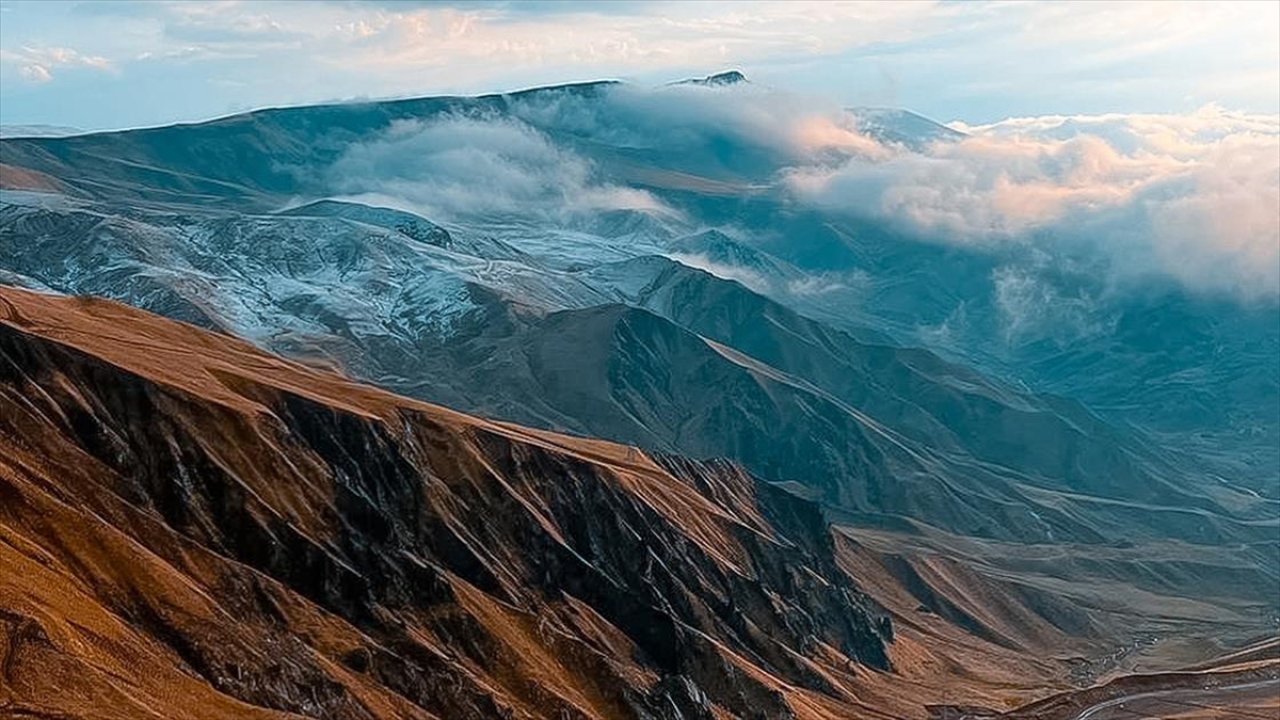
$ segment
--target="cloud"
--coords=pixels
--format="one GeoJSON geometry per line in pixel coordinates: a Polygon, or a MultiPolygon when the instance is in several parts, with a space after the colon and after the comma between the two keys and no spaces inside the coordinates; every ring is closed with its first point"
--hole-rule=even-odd
{"type": "Polygon", "coordinates": [[[743,267],[716,262],[701,254],[677,253],[668,253],[668,258],[688,267],[704,271],[718,278],[735,281],[755,292],[766,294],[771,286],[769,280],[757,273],[743,267]]]}
{"type": "Polygon", "coordinates": [[[46,66],[35,63],[30,63],[21,66],[20,71],[21,76],[27,81],[35,83],[42,83],[52,80],[52,75],[46,66]]]}
{"type": "Polygon", "coordinates": [[[718,164],[728,166],[758,164],[753,168],[765,174],[754,180],[769,180],[767,174],[781,165],[837,161],[853,156],[885,157],[889,150],[858,130],[856,120],[831,100],[748,83],[721,86],[678,84],[655,87],[629,83],[611,85],[590,96],[573,92],[541,92],[514,103],[511,112],[536,127],[588,137],[594,141],[627,148],[652,150],[671,156],[729,155],[722,148],[733,147],[735,157],[719,157],[718,164]]]}
{"type": "Polygon", "coordinates": [[[533,215],[563,223],[596,211],[633,210],[676,218],[679,214],[647,190],[627,185],[621,178],[606,178],[593,161],[573,149],[575,141],[586,139],[588,148],[607,146],[655,155],[709,173],[756,172],[763,188],[777,168],[797,163],[836,162],[860,153],[883,154],[888,150],[857,131],[853,118],[825,102],[745,84],[726,87],[679,85],[652,87],[618,84],[581,91],[569,88],[508,97],[501,112],[467,111],[425,120],[397,121],[380,137],[350,147],[326,174],[325,184],[333,193],[385,202],[390,198],[438,219],[533,215]]]}
{"type": "Polygon", "coordinates": [[[408,7],[393,5],[377,9],[349,5],[341,9],[346,18],[334,24],[342,31],[328,39],[346,42],[343,59],[365,67],[434,67],[500,58],[504,64],[594,68],[603,73],[685,67],[703,67],[797,53],[824,54],[913,35],[919,28],[911,21],[926,17],[932,3],[893,4],[883,3],[764,2],[748,4],[656,3],[609,4],[607,8],[580,4],[544,4],[538,12],[516,5],[408,7]]]}
{"type": "Polygon", "coordinates": [[[993,249],[1010,244],[1031,244],[1067,252],[1100,251],[1118,277],[1164,275],[1194,290],[1251,298],[1280,296],[1280,117],[1230,113],[1214,105],[1186,115],[1151,114],[1017,118],[987,125],[952,124],[970,136],[957,142],[937,142],[922,152],[898,151],[884,160],[862,154],[835,166],[797,166],[788,173],[785,185],[794,196],[833,212],[872,218],[933,241],[993,249]]]}
{"type": "MultiPolygon", "coordinates": [[[[1031,263],[1003,265],[992,272],[993,301],[1000,320],[999,325],[1003,341],[1009,345],[1048,338],[1062,345],[1085,338],[1099,336],[1111,329],[1118,319],[1105,311],[1106,304],[1088,288],[1078,283],[1063,283],[1054,281],[1053,259],[1040,252],[1031,263]]],[[[953,318],[949,317],[939,329],[945,332],[953,318]]]]}
{"type": "Polygon", "coordinates": [[[889,149],[873,138],[859,131],[855,119],[843,114],[830,113],[826,114],[811,114],[795,121],[790,131],[789,139],[798,151],[812,153],[834,153],[873,158],[886,158],[892,153],[889,149]]]}
{"type": "Polygon", "coordinates": [[[871,282],[871,277],[864,271],[856,270],[839,276],[831,273],[818,273],[791,280],[786,283],[786,291],[794,295],[803,296],[820,296],[851,289],[862,290],[871,282]]]}
{"type": "Polygon", "coordinates": [[[794,297],[815,297],[840,292],[863,289],[871,280],[863,271],[844,273],[815,273],[792,278],[770,277],[746,267],[717,261],[699,253],[668,252],[665,256],[683,265],[706,272],[718,278],[735,281],[755,292],[766,295],[781,294],[794,297]]]}
{"type": "Polygon", "coordinates": [[[327,172],[326,184],[332,191],[355,199],[390,199],[430,217],[441,219],[523,217],[536,216],[546,220],[566,221],[585,213],[609,210],[627,210],[671,214],[671,210],[646,191],[599,181],[591,164],[569,150],[555,146],[544,134],[519,120],[507,117],[451,115],[427,121],[397,121],[380,138],[350,147],[327,172]]]}
{"type": "MultiPolygon", "coordinates": [[[[329,172],[329,184],[338,194],[398,203],[440,219],[518,216],[565,222],[604,210],[627,209],[675,216],[655,194],[606,177],[591,160],[570,149],[579,140],[652,155],[713,177],[738,173],[766,189],[771,182],[787,196],[834,214],[868,218],[916,238],[1001,254],[1012,247],[1045,252],[1057,258],[1097,257],[1097,273],[1114,283],[1169,277],[1191,290],[1248,299],[1280,297],[1280,117],[1229,112],[1211,105],[1189,114],[1122,114],[1015,118],[985,125],[952,124],[967,135],[914,149],[880,142],[858,131],[858,118],[824,101],[754,85],[646,87],[620,83],[589,91],[545,91],[508,100],[504,115],[468,115],[399,123],[378,139],[351,148],[329,172]]],[[[693,256],[677,260],[759,288],[761,279],[693,256]]],[[[1034,295],[1032,285],[1009,273],[993,278],[1009,302],[1034,295]]]]}
{"type": "Polygon", "coordinates": [[[19,68],[19,73],[22,78],[33,83],[45,83],[54,79],[54,70],[58,68],[87,68],[102,71],[114,71],[115,66],[105,58],[100,56],[82,54],[74,49],[62,47],[39,47],[25,46],[15,50],[0,50],[0,61],[15,63],[19,68]]]}

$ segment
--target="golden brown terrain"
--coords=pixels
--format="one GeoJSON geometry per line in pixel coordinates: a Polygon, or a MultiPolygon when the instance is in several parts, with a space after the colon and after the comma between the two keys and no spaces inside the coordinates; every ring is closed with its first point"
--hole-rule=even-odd
{"type": "Polygon", "coordinates": [[[897,558],[874,533],[831,530],[817,506],[749,476],[731,464],[652,456],[630,447],[492,422],[393,395],[263,353],[246,343],[103,300],[57,297],[0,287],[0,716],[94,718],[850,718],[927,717],[929,705],[955,704],[1007,709],[1070,686],[1071,655],[1097,651],[1109,629],[1024,584],[999,582],[952,560],[919,550],[897,558]]]}
{"type": "Polygon", "coordinates": [[[264,354],[245,343],[104,301],[53,297],[3,288],[0,299],[0,597],[4,633],[0,653],[0,708],[11,717],[448,717],[891,717],[921,713],[919,699],[893,695],[891,626],[883,613],[839,567],[829,531],[816,506],[760,484],[730,465],[651,457],[631,448],[493,423],[398,397],[264,354]]]}

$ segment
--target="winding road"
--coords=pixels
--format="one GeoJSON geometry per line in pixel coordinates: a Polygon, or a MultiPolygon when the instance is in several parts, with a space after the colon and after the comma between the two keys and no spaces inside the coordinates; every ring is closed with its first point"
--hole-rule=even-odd
{"type": "Polygon", "coordinates": [[[1112,698],[1086,708],[1074,716],[1073,720],[1133,720],[1137,718],[1169,718],[1200,710],[1230,709],[1231,718],[1270,720],[1280,717],[1280,677],[1246,683],[1216,687],[1176,688],[1143,692],[1112,698]]]}

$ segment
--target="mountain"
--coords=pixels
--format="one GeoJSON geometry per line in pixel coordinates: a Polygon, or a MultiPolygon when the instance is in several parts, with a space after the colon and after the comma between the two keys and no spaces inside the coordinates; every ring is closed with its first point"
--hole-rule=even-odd
{"type": "Polygon", "coordinates": [[[84,133],[85,131],[75,127],[41,124],[29,124],[25,125],[0,125],[0,137],[8,138],[29,137],[59,137],[84,133]]]}
{"type": "MultiPolygon", "coordinates": [[[[454,97],[265,110],[199,124],[62,138],[11,138],[0,143],[0,186],[38,190],[104,204],[153,209],[268,213],[335,196],[333,166],[357,150],[394,145],[395,128],[426,128],[463,118],[480,126],[518,128],[586,161],[598,179],[649,193],[677,213],[611,209],[570,218],[456,220],[474,235],[519,249],[563,270],[647,254],[692,255],[675,240],[718,232],[758,255],[746,265],[718,261],[706,269],[743,283],[806,315],[856,335],[881,333],[898,345],[923,346],[1013,384],[1078,399],[1117,425],[1137,425],[1217,463],[1207,473],[1272,498],[1279,490],[1280,406],[1270,400],[1277,393],[1275,367],[1280,351],[1280,307],[1272,302],[1241,304],[1203,297],[1149,283],[1117,292],[1092,261],[1069,257],[1050,268],[1033,252],[1005,256],[921,242],[872,220],[835,219],[795,207],[777,191],[776,178],[794,160],[732,123],[694,113],[655,120],[657,100],[629,93],[624,83],[598,82],[471,98],[454,97]],[[1165,335],[1150,333],[1153,327],[1177,330],[1165,335]]],[[[928,144],[957,134],[906,111],[856,108],[849,111],[865,132],[896,144],[928,144]]],[[[743,89],[731,84],[705,102],[732,120],[729,102],[743,89]]],[[[697,108],[700,86],[687,86],[674,99],[697,108]]]]}
{"type": "Polygon", "coordinates": [[[1064,683],[1065,663],[1032,661],[1027,654],[1102,638],[1098,622],[1034,588],[949,569],[888,560],[828,525],[817,505],[721,461],[704,462],[489,421],[391,394],[263,353],[245,342],[107,302],[0,288],[0,552],[6,684],[0,698],[7,710],[64,717],[625,718],[925,717],[927,704],[950,698],[1017,705],[1064,683]],[[950,594],[925,599],[939,623],[900,604],[932,584],[950,594]],[[1000,606],[977,604],[954,592],[960,585],[977,598],[1005,596],[1000,606]],[[1001,669],[1025,661],[1017,675],[1001,669]]]}
{"type": "MultiPolygon", "coordinates": [[[[125,217],[89,204],[21,200],[0,210],[7,269],[50,289],[111,297],[188,322],[241,335],[276,351],[325,362],[393,390],[488,416],[699,457],[731,457],[767,479],[799,483],[840,510],[911,517],[952,531],[1002,537],[1114,540],[1142,532],[1203,542],[1246,540],[1268,531],[1251,526],[1265,508],[1225,511],[1222,498],[1178,480],[1183,471],[1134,435],[1112,428],[1070,401],[1021,393],[922,351],[859,341],[731,281],[652,255],[565,272],[503,240],[482,242],[401,211],[331,201],[270,215],[132,211],[125,217]],[[1081,502],[1080,493],[1119,502],[1081,502]]],[[[675,239],[669,247],[765,274],[772,266],[718,233],[675,239]]]]}
{"type": "Polygon", "coordinates": [[[668,256],[683,264],[704,270],[719,277],[736,281],[759,292],[768,294],[774,285],[782,283],[802,283],[806,281],[804,273],[791,265],[731,237],[719,230],[711,229],[696,234],[674,239],[665,246],[668,256]]]}
{"type": "Polygon", "coordinates": [[[753,480],[728,463],[702,463],[479,420],[358,385],[262,354],[246,344],[101,301],[64,299],[0,290],[0,431],[5,553],[4,587],[9,707],[83,715],[103,701],[116,713],[200,717],[314,715],[326,717],[826,717],[817,706],[853,708],[857,700],[843,683],[862,672],[889,670],[890,626],[835,563],[833,543],[815,505],[753,480]]]}
{"type": "Polygon", "coordinates": [[[894,108],[858,107],[850,110],[856,118],[859,130],[883,142],[900,144],[913,149],[920,149],[932,143],[956,141],[964,137],[963,133],[907,110],[894,108]]]}
{"type": "Polygon", "coordinates": [[[706,77],[690,79],[676,82],[672,84],[679,85],[718,86],[728,86],[748,82],[747,78],[740,71],[732,70],[711,75],[706,77]]]}
{"type": "MultiPolygon", "coordinates": [[[[199,455],[237,437],[268,437],[282,467],[306,468],[343,458],[396,453],[419,476],[444,475],[441,458],[469,458],[506,484],[466,489],[465,503],[413,513],[431,538],[404,539],[405,509],[366,488],[356,492],[391,521],[322,513],[327,520],[373,536],[325,549],[339,565],[407,586],[400,548],[529,614],[548,612],[528,592],[566,592],[615,629],[587,640],[580,624],[564,632],[595,648],[630,648],[598,682],[620,688],[605,716],[659,716],[667,694],[690,689],[673,716],[801,710],[787,688],[800,688],[837,718],[872,706],[893,716],[921,716],[921,698],[960,693],[981,706],[1006,709],[1119,672],[1190,666],[1275,631],[1280,484],[1275,368],[1280,361],[1280,308],[1200,297],[1155,281],[1118,288],[1084,258],[1053,264],[1031,249],[996,250],[926,242],[879,220],[828,214],[796,202],[786,182],[796,162],[839,163],[871,142],[908,150],[963,138],[908,111],[854,110],[813,134],[856,143],[814,151],[751,109],[760,88],[741,81],[644,90],[603,81],[482,97],[448,97],[264,110],[203,123],[114,133],[0,140],[0,283],[52,294],[105,297],[216,333],[214,337],[95,301],[11,301],[119,315],[120,333],[158,334],[182,348],[229,342],[242,353],[189,393],[208,399],[264,381],[253,368],[286,363],[299,386],[343,387],[313,401],[347,409],[349,392],[398,407],[449,406],[428,413],[432,445],[378,410],[374,424],[313,431],[343,440],[328,450],[276,402],[260,413],[286,426],[221,428],[203,419],[130,442],[197,453],[154,463],[173,478],[231,466],[223,455],[199,455]],[[759,587],[780,616],[853,618],[870,633],[824,626],[820,650],[777,616],[730,620],[721,606],[738,588],[707,564],[751,556],[752,567],[797,564],[859,598],[843,606],[805,583],[772,576],[759,587]],[[612,596],[584,598],[544,534],[557,534],[575,554],[715,647],[689,663],[729,674],[695,677],[612,596]],[[712,559],[659,554],[670,581],[652,590],[621,568],[646,564],[635,507],[671,547],[706,546],[710,526],[729,522],[734,545],[710,544],[712,559]],[[511,504],[507,488],[548,523],[465,531],[507,554],[498,563],[441,538],[511,504]],[[715,507],[688,526],[668,496],[632,498],[634,474],[715,507]],[[560,449],[530,466],[511,460],[531,437],[560,449]],[[264,356],[259,350],[382,388],[378,391],[264,356]],[[811,549],[804,558],[771,554],[777,547],[811,549]],[[803,534],[780,518],[804,514],[803,534]],[[595,527],[616,516],[626,527],[595,527]]],[[[492,666],[508,636],[463,648],[457,632],[433,630],[432,639],[465,661],[479,691],[513,708],[533,708],[534,670],[492,666]]],[[[182,482],[166,501],[170,528],[222,553],[242,532],[206,516],[231,490],[190,491],[182,482]]],[[[40,398],[93,397],[114,370],[41,386],[40,398]]],[[[56,431],[102,462],[120,456],[114,440],[85,439],[70,418],[56,431]]],[[[94,437],[125,438],[138,407],[93,419],[94,437]]],[[[101,361],[162,385],[172,379],[112,353],[101,361]]],[[[14,384],[64,360],[42,354],[12,373],[14,384]]],[[[287,568],[232,558],[291,587],[287,568]]],[[[314,477],[286,473],[271,486],[330,487],[314,477]]],[[[437,715],[475,711],[468,705],[426,707],[437,715]]],[[[359,590],[383,608],[381,585],[359,590]]],[[[275,497],[246,479],[247,497],[275,497]]],[[[579,686],[556,697],[597,697],[579,686]]]]}

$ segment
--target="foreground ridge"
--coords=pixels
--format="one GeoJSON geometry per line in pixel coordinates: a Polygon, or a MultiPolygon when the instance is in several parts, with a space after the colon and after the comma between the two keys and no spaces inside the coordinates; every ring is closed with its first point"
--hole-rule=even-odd
{"type": "Polygon", "coordinates": [[[832,537],[817,508],[726,463],[652,457],[625,446],[494,423],[396,396],[271,356],[239,341],[102,300],[55,297],[0,287],[0,605],[6,637],[0,703],[10,711],[76,717],[582,717],[844,717],[858,707],[857,678],[889,669],[890,622],[836,565],[832,537]]]}

